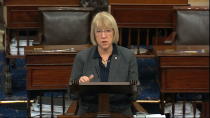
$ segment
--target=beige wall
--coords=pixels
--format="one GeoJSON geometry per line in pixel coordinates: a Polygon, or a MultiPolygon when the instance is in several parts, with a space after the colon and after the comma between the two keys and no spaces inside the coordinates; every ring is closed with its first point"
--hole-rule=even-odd
{"type": "Polygon", "coordinates": [[[189,1],[187,2],[193,6],[209,6],[209,0],[188,0],[189,1]]]}

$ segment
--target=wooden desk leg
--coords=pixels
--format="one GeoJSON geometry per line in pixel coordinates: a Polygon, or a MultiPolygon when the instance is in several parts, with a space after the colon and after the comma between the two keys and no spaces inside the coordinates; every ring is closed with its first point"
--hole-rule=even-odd
{"type": "Polygon", "coordinates": [[[30,110],[31,105],[30,101],[31,97],[31,92],[29,91],[27,91],[27,114],[28,118],[32,117],[31,116],[31,108],[30,110]]]}
{"type": "Polygon", "coordinates": [[[39,96],[40,104],[40,118],[42,118],[42,95],[39,96]]]}
{"type": "Polygon", "coordinates": [[[54,110],[54,106],[53,93],[51,93],[51,118],[55,117],[54,116],[53,114],[54,110]]]}
{"type": "Polygon", "coordinates": [[[203,102],[202,105],[202,109],[201,118],[209,118],[209,102],[203,102]]]}
{"type": "Polygon", "coordinates": [[[164,93],[160,93],[160,104],[161,114],[164,114],[165,110],[164,112],[165,102],[165,94],[164,93]]]}
{"type": "Polygon", "coordinates": [[[65,91],[62,91],[62,100],[63,112],[63,116],[65,113],[65,91]]]}

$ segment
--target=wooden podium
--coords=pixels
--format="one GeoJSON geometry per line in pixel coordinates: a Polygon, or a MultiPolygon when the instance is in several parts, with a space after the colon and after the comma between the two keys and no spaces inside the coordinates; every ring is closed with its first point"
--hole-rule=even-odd
{"type": "MultiPolygon", "coordinates": [[[[68,113],[65,115],[61,115],[57,117],[60,118],[85,118],[89,117],[94,118],[110,118],[114,117],[119,118],[132,118],[132,116],[128,116],[118,113],[111,113],[109,107],[110,106],[109,99],[109,93],[121,93],[135,95],[133,94],[137,93],[137,85],[140,84],[136,81],[132,81],[134,82],[95,82],[79,83],[81,84],[76,83],[76,84],[72,82],[71,84],[70,82],[70,92],[78,94],[80,97],[80,95],[84,95],[90,93],[97,93],[99,97],[98,100],[98,112],[96,113],[87,113],[81,116],[76,115],[76,113],[69,113],[69,116],[68,113]]],[[[73,107],[75,107],[74,104],[73,107]]],[[[75,110],[74,112],[76,112],[75,110]]]]}

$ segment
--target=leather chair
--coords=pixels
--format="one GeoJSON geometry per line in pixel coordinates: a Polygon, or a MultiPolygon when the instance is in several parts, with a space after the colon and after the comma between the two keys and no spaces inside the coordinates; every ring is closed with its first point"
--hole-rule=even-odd
{"type": "Polygon", "coordinates": [[[74,45],[89,44],[90,42],[89,38],[90,30],[90,25],[92,17],[92,14],[93,8],[73,7],[40,7],[39,9],[41,13],[42,19],[42,27],[39,36],[39,41],[35,42],[36,46],[37,44],[46,45],[74,45]]]}
{"type": "Polygon", "coordinates": [[[184,8],[181,8],[177,9],[176,27],[176,31],[172,32],[166,40],[165,42],[166,44],[185,45],[208,45],[209,43],[209,8],[205,7],[188,7],[184,8]]]}

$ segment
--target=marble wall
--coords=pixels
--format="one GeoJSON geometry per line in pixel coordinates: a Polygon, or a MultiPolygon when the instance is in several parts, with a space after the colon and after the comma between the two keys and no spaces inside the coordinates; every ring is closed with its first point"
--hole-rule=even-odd
{"type": "Polygon", "coordinates": [[[209,0],[188,0],[189,1],[187,2],[193,6],[209,6],[209,0]]]}

